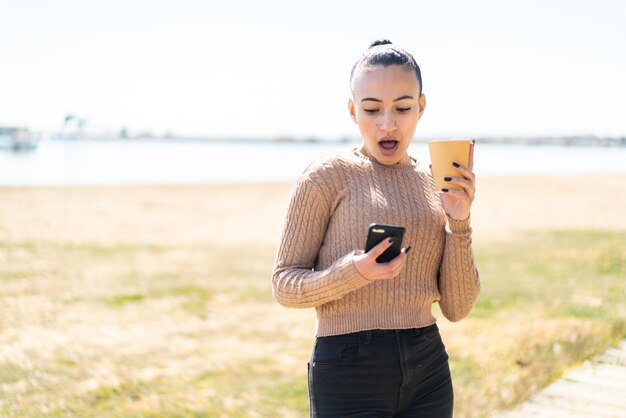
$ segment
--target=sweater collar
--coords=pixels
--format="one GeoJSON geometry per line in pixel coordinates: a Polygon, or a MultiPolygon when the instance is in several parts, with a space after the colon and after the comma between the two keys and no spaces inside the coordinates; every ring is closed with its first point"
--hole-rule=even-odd
{"type": "Polygon", "coordinates": [[[375,166],[385,167],[391,169],[401,169],[412,168],[418,166],[419,164],[418,160],[411,156],[409,156],[409,162],[403,163],[399,163],[392,165],[386,165],[381,163],[373,157],[364,154],[356,147],[352,149],[353,156],[354,155],[362,160],[371,162],[375,166]]]}

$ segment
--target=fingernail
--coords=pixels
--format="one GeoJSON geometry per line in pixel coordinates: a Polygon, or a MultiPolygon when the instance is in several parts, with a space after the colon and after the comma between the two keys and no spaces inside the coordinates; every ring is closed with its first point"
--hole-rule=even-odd
{"type": "Polygon", "coordinates": [[[448,182],[452,180],[452,178],[450,177],[444,177],[444,181],[448,181],[448,182]]]}
{"type": "Polygon", "coordinates": [[[472,139],[472,144],[474,145],[476,141],[475,139],[472,139]]]}
{"type": "Polygon", "coordinates": [[[442,188],[442,192],[448,192],[449,190],[450,189],[444,188],[442,188]]]}
{"type": "Polygon", "coordinates": [[[396,240],[396,239],[395,237],[391,237],[387,240],[389,240],[389,243],[393,244],[396,240]]]}
{"type": "Polygon", "coordinates": [[[458,163],[454,162],[453,161],[452,165],[457,168],[461,167],[460,166],[458,163]]]}
{"type": "Polygon", "coordinates": [[[409,250],[410,252],[411,246],[408,246],[405,250],[405,254],[408,254],[409,250]]]}

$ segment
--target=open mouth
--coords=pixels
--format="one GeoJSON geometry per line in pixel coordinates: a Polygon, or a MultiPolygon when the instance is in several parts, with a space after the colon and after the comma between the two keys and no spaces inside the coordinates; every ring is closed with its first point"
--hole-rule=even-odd
{"type": "Polygon", "coordinates": [[[390,139],[384,139],[378,142],[378,143],[380,151],[384,154],[387,155],[393,154],[397,149],[399,144],[399,141],[390,139]]]}

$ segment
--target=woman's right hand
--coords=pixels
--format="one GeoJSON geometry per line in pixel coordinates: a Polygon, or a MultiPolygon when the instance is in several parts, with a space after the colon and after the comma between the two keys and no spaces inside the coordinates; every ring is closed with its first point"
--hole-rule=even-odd
{"type": "Polygon", "coordinates": [[[400,254],[388,263],[380,263],[376,262],[376,258],[382,254],[386,249],[392,245],[392,240],[389,238],[382,241],[366,253],[362,250],[356,250],[353,259],[354,266],[361,275],[365,278],[372,281],[377,280],[388,280],[398,276],[406,264],[408,248],[403,248],[400,254]]]}

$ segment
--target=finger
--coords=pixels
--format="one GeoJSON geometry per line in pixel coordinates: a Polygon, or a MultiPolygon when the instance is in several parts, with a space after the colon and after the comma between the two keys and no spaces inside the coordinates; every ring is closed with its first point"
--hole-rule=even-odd
{"type": "Polygon", "coordinates": [[[369,250],[367,254],[375,258],[376,258],[382,254],[385,250],[391,246],[393,242],[393,238],[389,236],[389,238],[383,240],[371,249],[369,250]]]}
{"type": "Polygon", "coordinates": [[[444,180],[446,182],[458,185],[468,192],[471,196],[474,184],[472,180],[464,178],[454,177],[445,177],[444,180]]]}
{"type": "Polygon", "coordinates": [[[389,269],[387,273],[391,279],[392,278],[398,276],[404,267],[406,263],[407,257],[407,253],[402,252],[388,263],[386,267],[389,269]]]}
{"type": "Polygon", "coordinates": [[[464,190],[448,189],[444,189],[448,191],[443,191],[436,192],[442,195],[448,195],[458,199],[466,201],[468,205],[472,202],[472,197],[464,190]]]}
{"type": "Polygon", "coordinates": [[[454,161],[453,166],[454,168],[467,179],[474,180],[475,176],[473,172],[463,165],[455,162],[454,161]]]}

